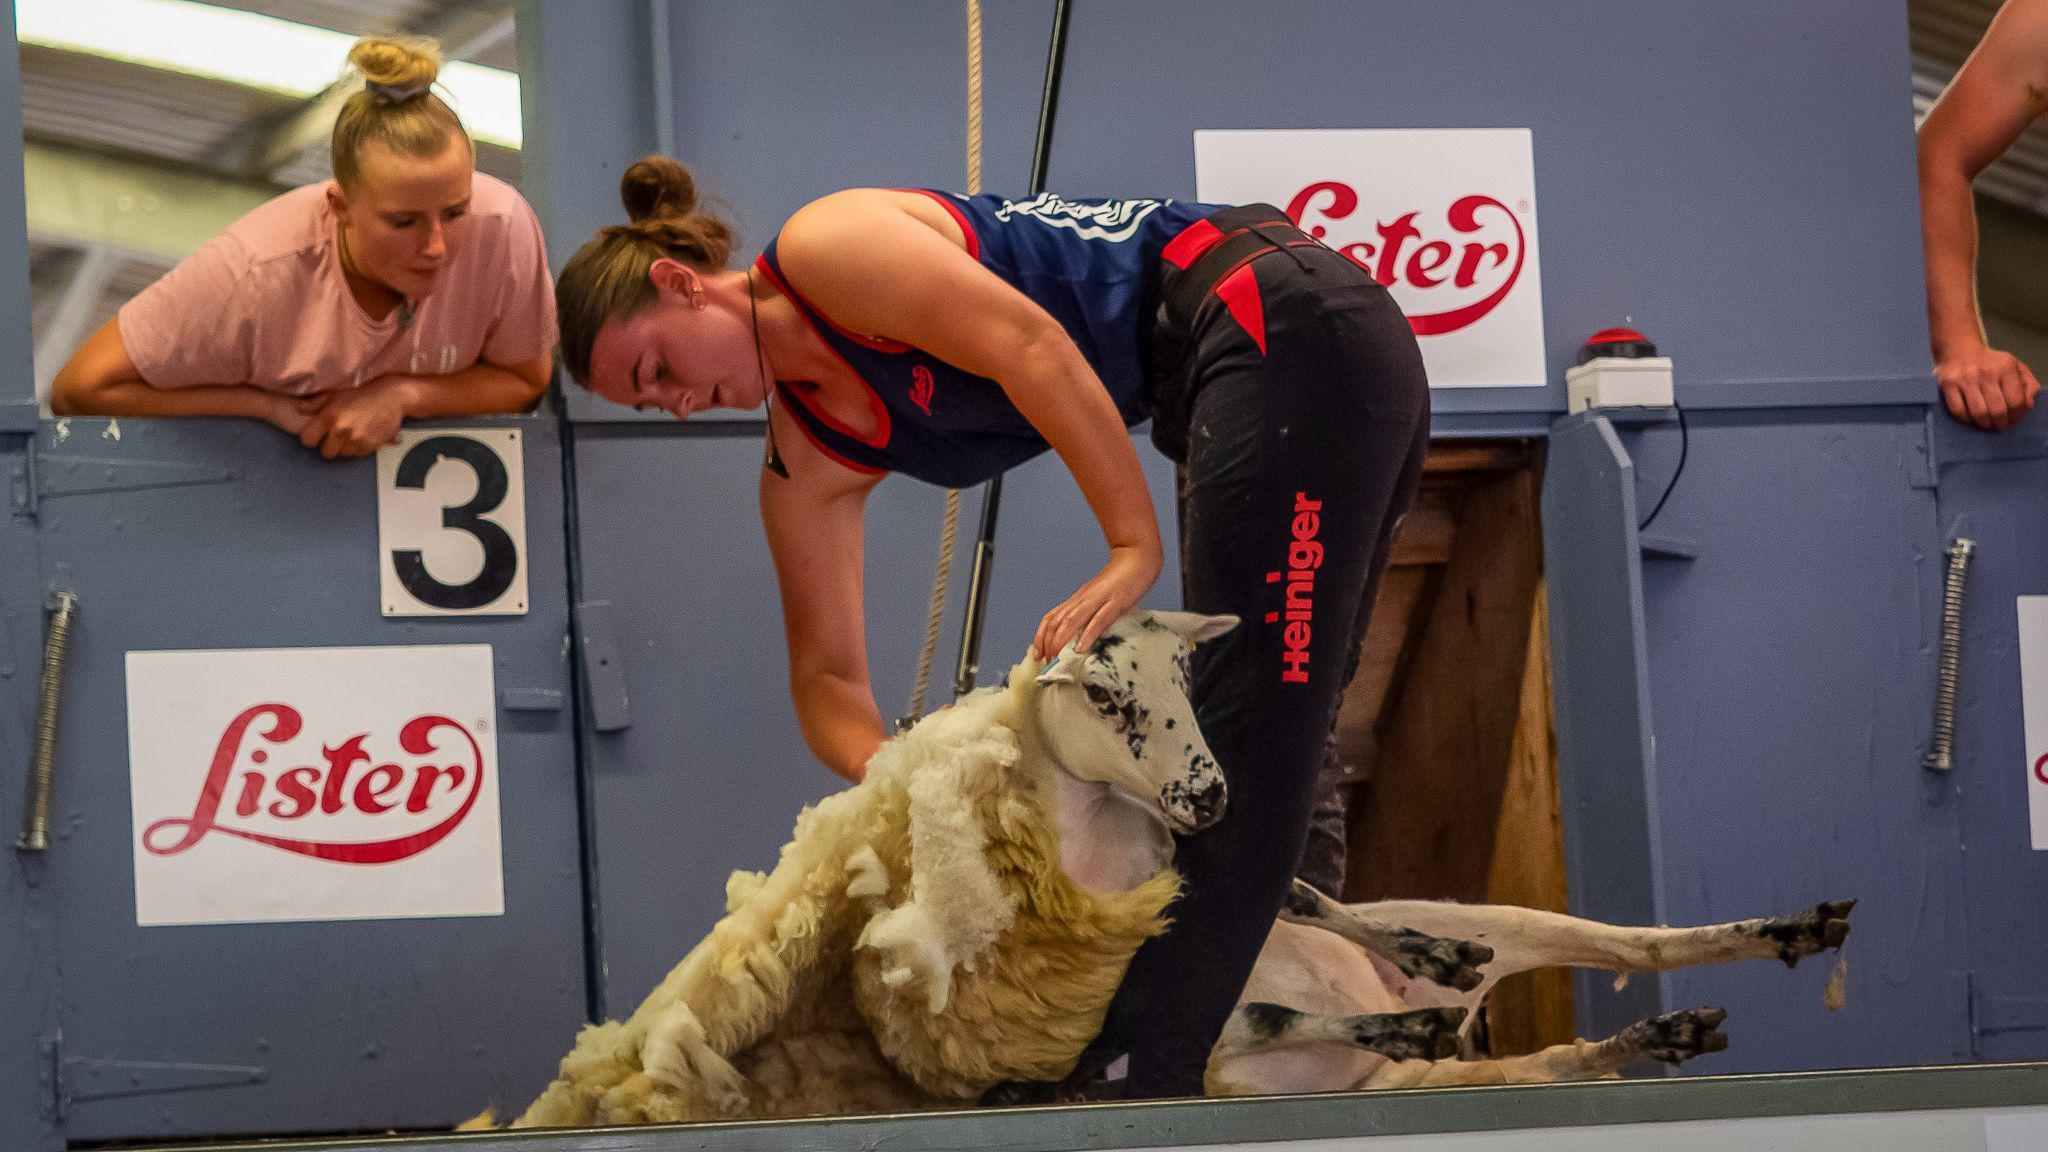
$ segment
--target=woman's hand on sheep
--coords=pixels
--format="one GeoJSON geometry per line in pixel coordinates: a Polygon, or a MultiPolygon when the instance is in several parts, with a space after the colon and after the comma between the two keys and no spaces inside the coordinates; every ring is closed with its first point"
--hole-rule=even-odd
{"type": "Polygon", "coordinates": [[[1129,546],[1112,548],[1110,560],[1071,597],[1043,616],[1032,645],[1041,659],[1051,659],[1071,641],[1078,651],[1088,651],[1099,637],[1123,615],[1135,608],[1157,578],[1164,560],[1157,549],[1129,546]]]}

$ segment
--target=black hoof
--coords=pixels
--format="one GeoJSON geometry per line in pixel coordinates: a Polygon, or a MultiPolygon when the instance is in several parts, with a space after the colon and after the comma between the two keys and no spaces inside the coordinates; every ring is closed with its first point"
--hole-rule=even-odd
{"type": "Polygon", "coordinates": [[[1464,1007],[1422,1009],[1399,1013],[1378,1014],[1356,1017],[1353,1026],[1354,1042],[1361,1047],[1399,1061],[1414,1059],[1440,1060],[1455,1057],[1459,1050],[1458,1032],[1469,1012],[1464,1007]]]}
{"type": "Polygon", "coordinates": [[[1848,918],[1856,900],[1825,901],[1798,914],[1763,921],[1757,929],[1758,935],[1776,945],[1779,957],[1791,968],[1803,957],[1842,947],[1851,928],[1848,918]]]}
{"type": "Polygon", "coordinates": [[[1479,987],[1485,978],[1479,969],[1494,959],[1494,951],[1489,946],[1469,941],[1433,936],[1404,928],[1395,944],[1395,955],[1387,958],[1406,974],[1461,991],[1470,991],[1479,987]]]}
{"type": "Polygon", "coordinates": [[[1704,1053],[1725,1050],[1728,1038],[1717,1030],[1726,1018],[1726,1011],[1713,1006],[1670,1013],[1639,1022],[1623,1032],[1620,1039],[1634,1047],[1645,1057],[1676,1065],[1704,1053]]]}

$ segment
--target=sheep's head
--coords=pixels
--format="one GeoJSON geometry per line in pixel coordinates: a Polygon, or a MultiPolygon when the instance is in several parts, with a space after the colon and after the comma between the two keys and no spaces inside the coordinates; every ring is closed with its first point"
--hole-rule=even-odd
{"type": "Polygon", "coordinates": [[[1038,721],[1049,749],[1062,767],[1078,778],[1112,786],[1156,807],[1167,824],[1180,833],[1195,832],[1221,818],[1225,802],[1225,782],[1195,721],[1189,697],[1189,654],[1194,644],[1235,628],[1238,617],[1140,610],[1122,617],[1086,654],[1069,645],[1039,678],[1038,721]]]}

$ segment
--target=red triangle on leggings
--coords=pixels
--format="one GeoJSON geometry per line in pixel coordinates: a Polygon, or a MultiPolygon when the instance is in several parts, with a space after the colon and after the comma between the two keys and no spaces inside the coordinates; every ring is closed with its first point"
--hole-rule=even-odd
{"type": "Polygon", "coordinates": [[[1246,264],[1222,280],[1213,291],[1222,301],[1239,324],[1252,338],[1263,356],[1267,350],[1261,294],[1250,264],[1246,264]]]}

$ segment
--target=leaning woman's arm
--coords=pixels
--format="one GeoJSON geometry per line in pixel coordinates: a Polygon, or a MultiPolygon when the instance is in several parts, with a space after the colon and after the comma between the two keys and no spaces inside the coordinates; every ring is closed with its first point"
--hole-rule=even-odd
{"type": "Polygon", "coordinates": [[[109,320],[75,352],[53,379],[51,409],[58,416],[217,416],[262,419],[296,433],[305,419],[297,414],[293,397],[281,396],[248,385],[204,385],[163,389],[147,384],[126,352],[117,317],[109,320]]]}
{"type": "Polygon", "coordinates": [[[552,368],[551,353],[522,365],[504,366],[481,361],[468,368],[442,376],[403,376],[407,399],[406,416],[421,419],[475,415],[520,413],[530,409],[546,389],[552,368]]]}
{"type": "Polygon", "coordinates": [[[814,754],[838,775],[858,783],[868,762],[887,734],[871,688],[864,635],[862,538],[865,501],[879,477],[858,474],[823,456],[773,403],[770,416],[789,476],[783,477],[762,469],[760,480],[761,515],[779,583],[788,646],[790,687],[803,737],[814,754]]]}
{"type": "Polygon", "coordinates": [[[777,242],[784,269],[811,301],[844,327],[909,343],[959,368],[994,380],[1070,468],[1101,527],[1111,555],[1099,574],[1046,616],[1033,640],[1040,653],[1050,655],[1072,640],[1086,647],[1146,593],[1164,564],[1161,539],[1148,488],[1124,422],[1107,390],[1065,329],[1038,305],[992,273],[931,224],[905,210],[901,193],[860,189],[823,198],[792,216],[777,242]]]}

